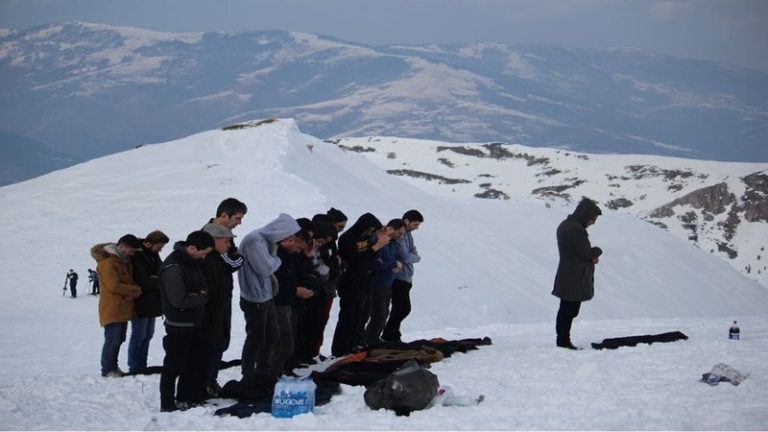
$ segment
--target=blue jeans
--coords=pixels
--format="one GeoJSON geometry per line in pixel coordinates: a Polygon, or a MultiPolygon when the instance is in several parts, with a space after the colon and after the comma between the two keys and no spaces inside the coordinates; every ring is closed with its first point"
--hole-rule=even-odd
{"type": "Polygon", "coordinates": [[[155,317],[139,318],[131,320],[131,334],[128,351],[128,360],[129,372],[134,373],[142,372],[147,366],[147,361],[150,342],[154,334],[155,328],[155,317]]]}
{"type": "Polygon", "coordinates": [[[103,377],[110,372],[114,371],[118,369],[118,357],[121,344],[125,341],[127,330],[127,322],[121,322],[119,323],[112,323],[104,326],[104,338],[105,336],[101,357],[101,373],[103,377]]]}

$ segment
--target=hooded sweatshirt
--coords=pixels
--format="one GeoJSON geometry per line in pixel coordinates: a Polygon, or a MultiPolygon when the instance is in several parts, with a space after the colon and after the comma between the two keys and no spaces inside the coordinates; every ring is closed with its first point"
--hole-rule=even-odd
{"type": "Polygon", "coordinates": [[[282,212],[278,217],[263,227],[253,231],[244,237],[240,245],[240,251],[244,260],[243,265],[240,269],[238,275],[241,298],[254,303],[262,303],[273,299],[273,282],[271,276],[280,266],[281,261],[277,256],[277,243],[289,237],[299,231],[300,227],[293,217],[282,212]]]}

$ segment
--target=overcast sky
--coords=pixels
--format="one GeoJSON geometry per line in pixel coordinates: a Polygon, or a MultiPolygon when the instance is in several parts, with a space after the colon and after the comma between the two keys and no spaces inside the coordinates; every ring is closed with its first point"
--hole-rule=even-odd
{"type": "Polygon", "coordinates": [[[0,28],[19,28],[63,21],[83,21],[175,32],[264,30],[278,29],[322,34],[366,44],[482,42],[537,43],[591,47],[637,47],[665,54],[727,62],[748,67],[768,73],[768,0],[378,0],[16,0],[0,0],[0,28]]]}

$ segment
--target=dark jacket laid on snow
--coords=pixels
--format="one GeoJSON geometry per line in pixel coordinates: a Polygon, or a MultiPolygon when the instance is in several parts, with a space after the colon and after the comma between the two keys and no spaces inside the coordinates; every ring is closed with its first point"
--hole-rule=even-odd
{"type": "Polygon", "coordinates": [[[205,305],[208,301],[207,288],[204,276],[198,264],[186,251],[184,242],[177,242],[174,246],[174,250],[163,263],[159,277],[163,312],[166,324],[179,327],[189,327],[200,326],[203,320],[205,305]]]}
{"type": "Polygon", "coordinates": [[[134,300],[135,313],[137,318],[159,317],[162,313],[162,306],[160,297],[158,273],[162,264],[162,260],[159,254],[143,247],[135,251],[134,255],[130,257],[133,269],[133,277],[135,281],[142,289],[142,295],[134,300]]]}
{"type": "Polygon", "coordinates": [[[594,268],[593,259],[600,256],[602,252],[599,248],[591,246],[586,229],[588,221],[603,213],[592,200],[584,199],[579,204],[573,214],[569,215],[558,227],[557,232],[558,249],[560,258],[552,294],[560,299],[573,302],[586,301],[592,299],[594,295],[594,268]]]}

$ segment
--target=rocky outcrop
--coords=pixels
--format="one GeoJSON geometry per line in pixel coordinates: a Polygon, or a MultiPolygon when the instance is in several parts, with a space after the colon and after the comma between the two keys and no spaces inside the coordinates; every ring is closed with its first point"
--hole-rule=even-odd
{"type": "Polygon", "coordinates": [[[736,196],[730,192],[726,183],[720,183],[715,185],[699,189],[690,193],[652,211],[649,216],[653,218],[660,218],[674,215],[674,207],[678,206],[689,205],[694,208],[702,210],[712,214],[720,214],[726,212],[726,207],[736,202],[736,196]]]}
{"type": "Polygon", "coordinates": [[[417,178],[421,178],[430,181],[437,181],[444,184],[450,184],[471,183],[471,181],[464,179],[454,179],[434,174],[414,170],[404,169],[399,170],[387,170],[387,173],[398,176],[405,176],[417,178]]]}
{"type": "Polygon", "coordinates": [[[608,201],[607,201],[605,205],[609,208],[615,210],[621,208],[625,208],[630,207],[635,203],[623,197],[621,198],[616,199],[608,201]]]}
{"type": "Polygon", "coordinates": [[[764,221],[768,222],[768,175],[764,172],[758,172],[742,178],[747,187],[742,199],[742,204],[744,208],[744,218],[748,221],[752,222],[759,221],[764,221]]]}

